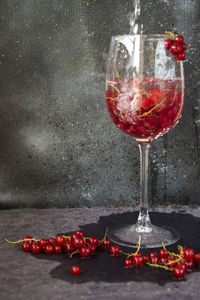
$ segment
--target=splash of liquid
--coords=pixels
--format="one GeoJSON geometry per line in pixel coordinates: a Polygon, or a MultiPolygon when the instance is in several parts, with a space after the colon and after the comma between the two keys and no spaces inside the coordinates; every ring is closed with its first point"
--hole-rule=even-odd
{"type": "Polygon", "coordinates": [[[134,11],[135,12],[131,13],[130,18],[130,34],[142,34],[143,30],[143,24],[140,24],[139,20],[140,14],[140,0],[133,0],[134,11]]]}

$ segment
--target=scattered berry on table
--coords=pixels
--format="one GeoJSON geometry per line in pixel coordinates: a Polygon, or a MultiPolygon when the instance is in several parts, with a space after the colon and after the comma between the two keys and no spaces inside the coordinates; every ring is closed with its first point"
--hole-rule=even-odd
{"type": "Polygon", "coordinates": [[[73,275],[79,275],[81,273],[81,269],[78,265],[74,265],[73,267],[72,265],[71,272],[73,275]]]}

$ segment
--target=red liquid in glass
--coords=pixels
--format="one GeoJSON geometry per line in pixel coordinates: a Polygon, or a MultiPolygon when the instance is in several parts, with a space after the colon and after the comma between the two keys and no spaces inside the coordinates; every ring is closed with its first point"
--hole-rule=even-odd
{"type": "Polygon", "coordinates": [[[106,98],[108,110],[111,118],[117,127],[137,139],[152,139],[162,135],[168,131],[177,123],[182,111],[183,103],[183,95],[182,82],[180,78],[166,80],[153,78],[146,78],[142,80],[137,79],[128,81],[119,80],[113,80],[107,81],[106,88],[106,98]]]}

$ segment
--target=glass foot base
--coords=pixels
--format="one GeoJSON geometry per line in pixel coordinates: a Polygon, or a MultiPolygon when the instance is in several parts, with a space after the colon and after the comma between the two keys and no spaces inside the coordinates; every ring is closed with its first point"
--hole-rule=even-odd
{"type": "Polygon", "coordinates": [[[180,237],[178,233],[173,229],[169,227],[159,227],[152,225],[151,226],[152,231],[145,232],[141,230],[141,232],[138,232],[138,226],[134,225],[127,225],[127,226],[110,229],[110,231],[108,234],[109,239],[113,242],[119,245],[120,245],[133,248],[137,248],[137,244],[139,239],[139,234],[141,237],[141,248],[157,248],[162,247],[162,242],[164,242],[164,246],[168,246],[178,241],[180,237]]]}

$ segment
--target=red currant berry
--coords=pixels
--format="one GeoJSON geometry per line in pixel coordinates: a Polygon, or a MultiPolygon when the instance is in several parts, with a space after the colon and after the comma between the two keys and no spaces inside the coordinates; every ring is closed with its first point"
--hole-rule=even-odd
{"type": "Polygon", "coordinates": [[[129,258],[128,258],[124,260],[124,265],[125,267],[129,267],[132,266],[133,262],[133,260],[129,258]]]}
{"type": "Polygon", "coordinates": [[[150,259],[151,258],[154,257],[158,257],[158,254],[155,252],[153,252],[149,254],[150,259]]]}
{"type": "Polygon", "coordinates": [[[52,254],[54,251],[54,247],[52,245],[48,244],[44,247],[44,252],[48,254],[52,254]]]}
{"type": "Polygon", "coordinates": [[[64,245],[65,241],[65,238],[61,235],[62,236],[58,236],[57,235],[56,240],[57,245],[61,246],[64,245]]]}
{"type": "Polygon", "coordinates": [[[98,250],[97,249],[95,245],[91,245],[90,247],[91,251],[91,253],[94,253],[98,250]]]}
{"type": "Polygon", "coordinates": [[[143,256],[143,261],[145,262],[149,262],[150,259],[149,256],[143,256]]]}
{"type": "Polygon", "coordinates": [[[26,241],[25,240],[22,244],[22,250],[25,252],[30,252],[30,243],[26,241]]]}
{"type": "Polygon", "coordinates": [[[183,269],[184,269],[185,272],[187,269],[186,265],[183,263],[179,263],[181,262],[177,263],[176,268],[183,269]]]}
{"type": "Polygon", "coordinates": [[[144,262],[142,256],[136,255],[134,257],[133,255],[132,261],[133,259],[133,264],[136,266],[141,266],[143,263],[144,262]]]}
{"type": "Polygon", "coordinates": [[[88,246],[86,246],[80,249],[80,256],[83,257],[89,257],[91,254],[91,248],[88,246]]]}
{"type": "Polygon", "coordinates": [[[185,270],[181,268],[174,268],[173,273],[173,275],[177,278],[183,278],[185,274],[185,270]]]}
{"type": "Polygon", "coordinates": [[[180,43],[184,41],[184,37],[181,35],[177,35],[174,40],[176,42],[180,43]]]}
{"type": "Polygon", "coordinates": [[[118,255],[120,253],[120,249],[119,246],[115,245],[114,245],[110,247],[110,251],[109,249],[111,255],[118,255]]]}
{"type": "Polygon", "coordinates": [[[194,261],[198,263],[200,263],[200,253],[198,253],[194,255],[194,261]]]}
{"type": "Polygon", "coordinates": [[[102,242],[102,246],[107,247],[109,247],[111,244],[111,242],[108,238],[106,239],[102,242]]]}
{"type": "Polygon", "coordinates": [[[159,262],[159,258],[157,256],[154,256],[150,257],[150,263],[153,264],[157,264],[159,262]]]}
{"type": "Polygon", "coordinates": [[[183,49],[182,50],[182,45],[178,43],[175,43],[176,48],[176,52],[177,54],[182,53],[183,49]]]}
{"type": "Polygon", "coordinates": [[[40,253],[41,249],[40,245],[38,244],[40,243],[35,243],[30,245],[30,249],[32,253],[36,254],[40,253]]]}
{"type": "Polygon", "coordinates": [[[84,245],[84,241],[82,237],[75,237],[77,238],[73,238],[71,242],[72,246],[76,249],[81,249],[84,245]]]}
{"type": "Polygon", "coordinates": [[[173,45],[172,46],[170,50],[170,52],[174,55],[182,53],[183,50],[181,45],[177,43],[176,43],[173,45]]]}
{"type": "Polygon", "coordinates": [[[52,237],[51,237],[48,239],[48,243],[53,246],[56,244],[56,240],[52,237]]]}
{"type": "Polygon", "coordinates": [[[22,239],[25,241],[30,243],[31,245],[33,237],[29,236],[26,236],[22,239]]]}
{"type": "Polygon", "coordinates": [[[83,236],[82,237],[84,236],[84,232],[81,230],[79,230],[75,233],[79,236],[83,236]]]}
{"type": "Polygon", "coordinates": [[[180,61],[184,61],[186,57],[186,56],[185,52],[182,52],[178,54],[175,56],[176,59],[180,61]]]}
{"type": "Polygon", "coordinates": [[[100,242],[101,241],[97,238],[98,237],[93,236],[89,237],[88,243],[89,242],[92,246],[93,245],[97,246],[100,242]]]}
{"type": "Polygon", "coordinates": [[[187,248],[189,249],[184,249],[183,252],[183,257],[187,260],[192,260],[193,259],[195,254],[193,249],[187,248]]]}
{"type": "Polygon", "coordinates": [[[187,49],[187,46],[185,42],[182,42],[181,44],[183,52],[184,51],[187,49]]]}
{"type": "Polygon", "coordinates": [[[65,244],[63,246],[64,251],[67,253],[71,253],[75,251],[75,249],[70,242],[65,242],[65,244]]]}
{"type": "Polygon", "coordinates": [[[45,239],[41,239],[39,242],[40,247],[42,248],[46,246],[47,244],[47,240],[45,239]]]}
{"type": "Polygon", "coordinates": [[[54,248],[55,253],[57,253],[57,254],[62,252],[62,249],[60,245],[56,245],[54,248]]]}
{"type": "Polygon", "coordinates": [[[165,264],[167,263],[167,258],[161,257],[160,260],[160,264],[164,265],[165,264]]]}
{"type": "Polygon", "coordinates": [[[170,39],[166,39],[168,40],[165,40],[165,48],[168,50],[170,50],[171,47],[174,43],[174,41],[170,39]]]}
{"type": "Polygon", "coordinates": [[[170,48],[170,52],[174,55],[177,54],[176,45],[175,44],[171,46],[173,47],[170,48]]]}
{"type": "Polygon", "coordinates": [[[159,253],[160,257],[163,258],[167,258],[168,256],[168,251],[165,249],[161,249],[159,253]]]}
{"type": "Polygon", "coordinates": [[[170,258],[168,260],[167,258],[167,263],[168,267],[172,267],[172,268],[176,266],[177,263],[173,261],[175,260],[170,258]]]}
{"type": "Polygon", "coordinates": [[[190,270],[194,268],[194,264],[193,260],[187,260],[183,263],[185,264],[186,268],[190,270]]]}
{"type": "Polygon", "coordinates": [[[71,272],[73,275],[79,275],[81,272],[81,268],[79,266],[75,265],[73,267],[72,265],[71,272]]]}
{"type": "Polygon", "coordinates": [[[77,238],[81,236],[75,233],[74,234],[70,236],[71,240],[71,241],[76,238],[77,238]]]}

